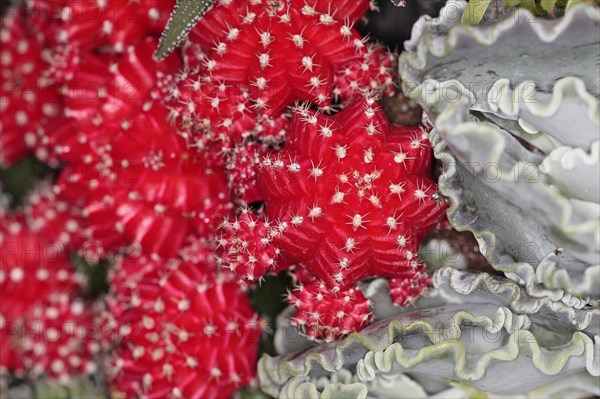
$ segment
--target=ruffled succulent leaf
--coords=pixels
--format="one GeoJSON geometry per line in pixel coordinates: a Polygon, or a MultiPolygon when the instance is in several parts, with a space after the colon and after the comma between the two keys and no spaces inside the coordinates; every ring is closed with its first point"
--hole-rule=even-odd
{"type": "Polygon", "coordinates": [[[600,46],[595,33],[600,16],[598,8],[579,6],[558,20],[532,23],[533,16],[524,10],[518,10],[514,17],[484,27],[444,26],[444,31],[422,31],[414,52],[405,53],[400,60],[400,68],[405,86],[410,82],[410,93],[426,110],[437,130],[433,132],[436,156],[443,160],[445,173],[440,177],[440,190],[450,199],[449,220],[459,230],[471,230],[479,242],[481,251],[495,268],[528,287],[529,292],[539,295],[564,296],[563,290],[595,302],[598,296],[600,241],[600,200],[596,184],[587,182],[596,176],[594,154],[600,123],[598,80],[593,72],[600,46]],[[576,70],[551,55],[560,47],[567,53],[577,47],[584,48],[588,58],[583,69],[576,70]],[[519,62],[510,56],[517,41],[519,62]],[[553,65],[543,69],[539,65],[553,65]]]}
{"type": "MultiPolygon", "coordinates": [[[[566,9],[568,11],[573,7],[576,5],[581,4],[585,4],[586,2],[590,3],[588,1],[584,0],[570,0],[567,2],[566,9]]],[[[594,0],[594,4],[598,5],[600,3],[596,0],[594,0]]]]}
{"type": "MultiPolygon", "coordinates": [[[[594,379],[600,372],[599,346],[600,312],[598,308],[577,309],[580,304],[577,299],[569,301],[533,297],[517,284],[503,277],[457,270],[447,267],[437,271],[434,276],[434,301],[420,299],[413,310],[397,308],[397,315],[381,321],[341,341],[300,349],[296,352],[277,357],[266,356],[258,363],[261,388],[271,395],[281,398],[305,397],[318,398],[337,397],[340,392],[353,397],[399,397],[424,398],[435,394],[445,397],[472,397],[476,395],[500,397],[510,397],[515,393],[524,398],[576,389],[576,396],[582,397],[600,391],[594,379]],[[509,370],[520,369],[527,378],[516,378],[509,370]]],[[[383,285],[379,283],[362,288],[371,300],[381,300],[383,285]],[[370,290],[379,295],[369,295],[370,290]]]]}
{"type": "Polygon", "coordinates": [[[215,0],[178,0],[162,35],[157,49],[153,57],[157,60],[162,60],[174,50],[187,36],[189,32],[203,15],[210,9],[215,0]]]}
{"type": "MultiPolygon", "coordinates": [[[[599,224],[598,219],[600,209],[597,200],[583,202],[573,198],[563,196],[558,188],[540,178],[539,166],[543,159],[540,155],[525,148],[510,134],[497,126],[479,122],[470,118],[466,110],[450,107],[440,115],[436,121],[452,152],[469,171],[479,179],[483,185],[520,209],[524,214],[541,228],[554,246],[553,251],[559,248],[565,249],[564,266],[570,268],[570,262],[593,264],[600,254],[600,243],[598,239],[599,224]]],[[[539,251],[542,256],[550,252],[539,251]]]]}
{"type": "Polygon", "coordinates": [[[528,315],[534,323],[549,326],[554,323],[571,326],[575,330],[584,332],[590,336],[600,335],[600,308],[586,306],[586,301],[570,296],[558,298],[544,297],[540,298],[530,295],[525,288],[506,278],[486,273],[481,273],[458,270],[446,266],[434,273],[433,283],[439,293],[448,301],[459,301],[463,303],[492,303],[510,308],[513,312],[524,315],[528,315]]]}
{"type": "Polygon", "coordinates": [[[541,175],[551,183],[556,185],[561,191],[566,196],[586,201],[593,201],[600,197],[600,141],[597,141],[592,144],[590,152],[585,152],[580,148],[560,147],[552,151],[543,161],[539,168],[541,175]]]}
{"type": "MultiPolygon", "coordinates": [[[[303,398],[330,398],[341,392],[345,394],[342,398],[353,398],[358,399],[367,397],[372,398],[383,398],[414,399],[425,398],[429,396],[427,392],[421,384],[408,376],[401,374],[396,374],[390,377],[385,375],[377,376],[374,380],[367,383],[359,383],[357,377],[349,370],[343,369],[325,376],[298,378],[290,380],[281,390],[279,397],[288,399],[303,398]]],[[[445,389],[447,384],[442,383],[445,389]]]]}
{"type": "MultiPolygon", "coordinates": [[[[493,266],[518,282],[526,285],[530,293],[540,296],[562,297],[567,292],[585,297],[589,295],[596,297],[600,294],[600,267],[588,261],[594,259],[593,251],[589,253],[588,260],[576,260],[569,251],[555,252],[561,247],[548,237],[548,232],[565,230],[572,232],[554,236],[554,240],[562,239],[564,245],[580,242],[594,245],[596,232],[593,223],[598,217],[588,213],[578,200],[571,204],[562,198],[558,189],[547,186],[541,183],[525,182],[532,171],[520,165],[521,183],[497,181],[486,183],[484,178],[472,176],[473,163],[469,166],[456,159],[435,129],[431,134],[435,156],[443,161],[444,171],[439,181],[440,191],[450,198],[451,205],[448,212],[448,217],[457,229],[471,231],[479,242],[481,251],[493,266]],[[543,223],[560,222],[565,219],[555,218],[556,212],[567,214],[581,211],[579,226],[544,228],[543,223]],[[530,208],[523,208],[509,199],[531,197],[527,201],[532,207],[535,201],[547,210],[533,216],[530,208]],[[577,229],[584,234],[577,239],[577,229]],[[561,205],[566,207],[560,212],[561,205]],[[579,206],[577,211],[572,205],[579,206]]],[[[515,176],[515,169],[508,168],[498,174],[515,176]]],[[[517,141],[505,132],[498,140],[509,139],[513,145],[517,141]]],[[[535,168],[536,163],[527,163],[526,167],[535,168]]],[[[492,126],[481,126],[491,130],[492,126]]],[[[538,172],[534,168],[533,176],[538,172]]]]}
{"type": "Polygon", "coordinates": [[[413,26],[411,32],[411,38],[403,43],[404,47],[407,51],[415,51],[419,39],[427,32],[429,41],[436,42],[438,38],[443,42],[449,29],[460,22],[465,10],[469,3],[463,0],[447,0],[446,3],[439,12],[439,16],[433,17],[426,15],[421,16],[413,26]]]}
{"type": "MultiPolygon", "coordinates": [[[[492,111],[487,99],[500,99],[501,87],[496,82],[505,78],[514,85],[531,81],[539,91],[551,91],[555,81],[567,76],[574,76],[582,80],[588,92],[596,98],[600,95],[599,83],[595,75],[599,43],[596,37],[596,25],[600,17],[600,12],[597,8],[580,6],[562,18],[544,23],[532,23],[533,16],[527,11],[519,9],[513,17],[485,27],[472,27],[461,25],[454,19],[445,18],[455,27],[445,26],[447,33],[441,36],[430,32],[412,32],[420,40],[415,52],[406,52],[400,57],[399,66],[405,90],[420,101],[431,103],[431,98],[441,102],[452,99],[437,91],[429,93],[422,87],[435,88],[436,83],[445,83],[445,89],[458,87],[473,97],[473,110],[492,111]],[[579,63],[557,62],[556,53],[568,59],[577,59],[579,63]],[[518,54],[511,56],[515,51],[515,43],[520,43],[518,54]],[[518,57],[518,68],[515,68],[515,57],[518,57]],[[552,67],[540,67],[540,65],[552,65],[552,67]],[[507,55],[501,58],[498,54],[507,55]],[[424,94],[430,94],[428,99],[424,94]]],[[[531,95],[532,83],[525,88],[531,91],[525,94],[531,95]]],[[[525,98],[531,104],[536,99],[525,98]]]]}
{"type": "MultiPolygon", "coordinates": [[[[409,373],[405,374],[377,375],[374,380],[364,384],[368,393],[368,398],[397,399],[445,398],[464,399],[482,398],[511,399],[557,398],[567,396],[573,399],[584,399],[594,395],[598,392],[598,385],[596,379],[585,372],[563,377],[534,389],[510,395],[490,394],[463,383],[432,376],[423,377],[416,374],[409,373]]],[[[356,385],[357,377],[350,370],[343,369],[340,371],[326,376],[316,377],[294,378],[281,389],[279,397],[289,399],[304,397],[329,399],[327,387],[333,384],[337,388],[352,384],[356,385]]],[[[351,397],[358,398],[363,397],[361,396],[351,397]]]]}
{"type": "MultiPolygon", "coordinates": [[[[536,16],[548,15],[549,16],[555,16],[561,12],[557,13],[557,10],[564,10],[569,11],[574,5],[587,3],[591,5],[592,1],[582,0],[505,0],[501,3],[508,7],[519,7],[528,10],[536,16]]],[[[596,4],[600,3],[596,0],[592,3],[596,4]]]]}
{"type": "Polygon", "coordinates": [[[566,396],[583,399],[595,394],[598,390],[598,385],[595,377],[591,376],[587,373],[581,373],[570,376],[565,376],[531,390],[512,395],[490,395],[465,384],[452,381],[450,387],[435,397],[458,398],[464,399],[483,398],[506,399],[522,399],[545,398],[560,398],[566,396]]]}
{"type": "Polygon", "coordinates": [[[456,307],[450,306],[413,312],[377,323],[358,333],[354,333],[343,341],[322,345],[300,353],[274,358],[265,355],[259,363],[259,374],[262,390],[274,396],[280,396],[280,389],[294,379],[303,378],[312,373],[335,372],[345,368],[355,369],[358,382],[364,385],[381,374],[414,372],[432,374],[465,382],[490,392],[509,393],[530,389],[543,384],[560,375],[586,371],[594,376],[600,375],[598,360],[594,354],[598,343],[582,332],[572,332],[565,326],[553,325],[553,340],[550,333],[542,334],[538,333],[542,326],[533,327],[528,316],[516,315],[506,308],[485,304],[469,304],[456,307]],[[526,378],[516,378],[512,370],[518,368],[526,378]],[[461,336],[469,336],[470,340],[460,340],[461,336]],[[512,384],[505,384],[509,378],[512,384]],[[494,335],[494,339],[484,338],[494,335]]]}

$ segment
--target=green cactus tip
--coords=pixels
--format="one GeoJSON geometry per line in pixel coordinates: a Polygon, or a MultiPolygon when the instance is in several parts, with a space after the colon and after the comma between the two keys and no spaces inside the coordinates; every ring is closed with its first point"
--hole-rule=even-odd
{"type": "Polygon", "coordinates": [[[190,31],[204,14],[208,11],[216,0],[177,0],[175,7],[163,32],[157,49],[153,57],[158,61],[162,60],[174,50],[187,36],[190,31]]]}

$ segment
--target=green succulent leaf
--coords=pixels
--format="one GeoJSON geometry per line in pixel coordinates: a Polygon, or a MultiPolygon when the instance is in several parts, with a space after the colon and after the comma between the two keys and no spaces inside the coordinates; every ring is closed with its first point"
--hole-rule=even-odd
{"type": "Polygon", "coordinates": [[[106,399],[107,397],[102,387],[96,385],[90,381],[86,380],[75,380],[66,385],[62,385],[58,383],[45,380],[41,380],[34,383],[35,398],[40,399],[75,399],[79,398],[94,399],[106,399]]]}
{"type": "Polygon", "coordinates": [[[555,6],[557,5],[558,1],[556,0],[541,0],[540,3],[541,8],[547,12],[552,12],[555,6]]]}
{"type": "Polygon", "coordinates": [[[600,5],[600,0],[523,0],[505,0],[504,5],[511,7],[517,7],[524,8],[530,11],[536,16],[540,16],[548,14],[552,15],[556,7],[562,8],[566,8],[567,11],[574,6],[578,4],[587,3],[592,4],[597,6],[600,5]]]}
{"type": "MultiPolygon", "coordinates": [[[[549,3],[556,3],[556,0],[552,1],[528,0],[520,0],[514,1],[505,1],[505,5],[510,6],[514,6],[526,9],[528,10],[536,16],[540,16],[546,14],[547,12],[546,8],[542,4],[542,2],[549,3]]],[[[554,4],[550,5],[551,4],[546,4],[546,7],[551,7],[550,9],[554,8],[554,4]]]]}
{"type": "Polygon", "coordinates": [[[474,25],[479,24],[482,20],[492,0],[471,0],[468,4],[466,9],[462,17],[462,24],[474,25]]]}
{"type": "Polygon", "coordinates": [[[216,0],[177,0],[176,4],[159,42],[158,48],[153,57],[159,61],[163,59],[175,49],[187,36],[190,31],[204,14],[208,11],[216,0]]]}

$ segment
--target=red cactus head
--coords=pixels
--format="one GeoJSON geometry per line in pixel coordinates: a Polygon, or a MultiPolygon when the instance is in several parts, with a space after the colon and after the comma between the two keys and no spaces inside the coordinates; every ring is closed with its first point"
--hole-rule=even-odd
{"type": "Polygon", "coordinates": [[[28,224],[33,232],[47,238],[49,242],[61,244],[70,249],[79,247],[83,240],[81,232],[82,223],[80,214],[69,203],[60,200],[57,196],[53,186],[48,182],[42,182],[36,188],[27,198],[26,204],[23,208],[23,213],[28,224]]]}
{"type": "Polygon", "coordinates": [[[129,259],[119,264],[113,273],[113,292],[111,309],[121,332],[121,340],[116,352],[113,364],[114,368],[113,391],[122,393],[128,397],[139,396],[150,398],[178,397],[189,398],[214,398],[227,397],[254,378],[258,341],[262,331],[259,321],[246,296],[237,283],[231,281],[232,276],[215,273],[211,264],[194,264],[177,260],[163,263],[140,259],[129,259]]]}
{"type": "Polygon", "coordinates": [[[360,289],[355,287],[344,289],[334,292],[322,282],[314,279],[312,281],[298,285],[288,296],[288,302],[297,309],[291,320],[292,324],[299,327],[308,338],[315,340],[332,341],[352,332],[360,330],[368,325],[372,319],[369,300],[365,298],[360,289]]]}
{"type": "Polygon", "coordinates": [[[247,88],[215,81],[198,71],[193,72],[183,72],[175,85],[168,90],[169,96],[168,106],[170,110],[170,119],[174,120],[178,129],[188,135],[191,143],[200,150],[211,151],[218,154],[244,141],[251,134],[256,122],[256,111],[251,108],[250,98],[247,88]]]}
{"type": "Polygon", "coordinates": [[[89,330],[94,328],[94,311],[75,298],[81,286],[82,278],[71,265],[70,257],[63,244],[65,238],[61,233],[47,240],[43,233],[57,232],[29,214],[28,218],[33,224],[35,232],[23,222],[24,218],[19,214],[15,216],[3,216],[0,220],[0,335],[1,342],[0,359],[0,369],[19,373],[28,372],[34,377],[42,374],[54,379],[66,380],[72,374],[96,372],[92,358],[99,349],[96,337],[88,334],[89,330]]]}
{"type": "Polygon", "coordinates": [[[341,112],[331,117],[302,108],[296,110],[287,143],[283,150],[263,158],[259,164],[258,184],[267,204],[266,217],[286,226],[274,241],[285,257],[295,262],[301,262],[331,287],[344,287],[371,276],[393,277],[416,268],[419,241],[444,214],[445,206],[437,194],[435,183],[428,176],[431,152],[427,134],[422,128],[409,128],[390,125],[375,101],[367,99],[354,103],[341,112]]]}
{"type": "Polygon", "coordinates": [[[330,106],[334,89],[334,72],[348,62],[362,59],[366,49],[364,41],[352,26],[369,8],[369,0],[351,1],[318,0],[309,3],[302,0],[262,0],[248,2],[244,0],[218,0],[190,34],[190,40],[200,43],[207,53],[202,66],[214,80],[250,87],[250,96],[256,100],[256,107],[268,114],[275,115],[297,100],[311,101],[321,106],[330,106]]]}
{"type": "Polygon", "coordinates": [[[182,63],[175,53],[163,63],[157,63],[151,58],[157,41],[148,39],[137,46],[128,48],[123,56],[107,55],[90,55],[86,67],[67,86],[67,115],[76,127],[78,135],[55,134],[57,152],[68,162],[58,182],[60,197],[81,208],[87,238],[105,251],[115,251],[131,243],[137,243],[145,253],[158,255],[165,258],[176,256],[186,237],[194,232],[208,238],[219,220],[227,213],[231,206],[224,173],[206,156],[198,155],[167,121],[168,111],[165,107],[159,84],[166,75],[177,71],[182,63]]]}
{"type": "Polygon", "coordinates": [[[81,300],[64,295],[53,295],[45,301],[34,306],[24,319],[22,327],[27,333],[17,343],[15,350],[22,355],[25,366],[30,372],[32,379],[43,375],[67,384],[72,376],[93,375],[97,373],[98,369],[96,356],[100,354],[102,347],[102,335],[108,332],[97,323],[95,309],[81,300]]]}
{"type": "Polygon", "coordinates": [[[48,45],[69,45],[88,51],[109,46],[116,52],[121,52],[125,50],[126,46],[136,44],[149,35],[158,36],[166,24],[170,13],[174,5],[174,0],[148,0],[131,2],[127,0],[88,0],[80,1],[58,0],[28,0],[27,5],[30,22],[44,37],[48,45]]]}
{"type": "Polygon", "coordinates": [[[368,43],[362,59],[350,62],[341,69],[337,70],[335,76],[335,93],[338,98],[345,100],[351,99],[361,94],[366,90],[378,92],[386,96],[392,95],[394,91],[394,86],[397,76],[395,69],[396,65],[395,59],[397,55],[388,51],[379,44],[368,43]]]}
{"type": "Polygon", "coordinates": [[[1,216],[0,221],[0,312],[6,320],[13,321],[26,314],[35,303],[54,294],[66,294],[71,295],[79,289],[81,278],[75,272],[71,265],[69,256],[63,244],[59,242],[52,242],[40,234],[34,233],[24,222],[22,217],[1,216]]]}
{"type": "Polygon", "coordinates": [[[0,86],[2,90],[0,105],[0,165],[13,164],[23,157],[35,140],[38,130],[43,128],[48,121],[58,116],[62,109],[62,103],[56,87],[50,84],[48,80],[44,79],[43,72],[48,65],[44,58],[42,43],[27,27],[23,13],[13,9],[8,17],[2,19],[2,25],[0,29],[0,42],[2,46],[0,54],[0,86]]]}

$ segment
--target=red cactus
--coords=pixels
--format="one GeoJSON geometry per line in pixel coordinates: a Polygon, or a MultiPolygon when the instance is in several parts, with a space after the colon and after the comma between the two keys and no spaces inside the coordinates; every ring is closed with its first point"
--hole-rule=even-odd
{"type": "Polygon", "coordinates": [[[332,288],[348,286],[367,277],[378,276],[393,277],[413,269],[417,259],[418,242],[443,215],[445,208],[442,201],[438,199],[435,183],[427,176],[429,170],[431,150],[426,133],[419,128],[409,128],[390,125],[377,104],[369,99],[356,102],[331,118],[302,108],[295,111],[292,130],[284,150],[264,158],[259,165],[258,183],[267,203],[266,217],[285,226],[285,231],[274,240],[284,255],[293,261],[302,263],[332,288]]]}
{"type": "Polygon", "coordinates": [[[62,44],[66,44],[80,48],[87,51],[109,45],[114,51],[121,52],[125,50],[126,46],[136,44],[149,35],[158,36],[166,24],[174,4],[173,0],[147,0],[134,2],[126,0],[87,0],[81,1],[59,0],[28,0],[27,4],[30,22],[45,36],[46,43],[51,46],[62,44]]]}
{"type": "Polygon", "coordinates": [[[121,340],[113,360],[114,377],[112,391],[128,397],[139,396],[147,398],[181,397],[190,398],[214,398],[227,397],[236,390],[252,381],[261,330],[261,325],[246,296],[228,274],[215,274],[212,265],[205,263],[196,265],[176,260],[161,263],[149,260],[128,259],[117,266],[112,275],[113,293],[110,307],[121,333],[121,340]]]}
{"type": "Polygon", "coordinates": [[[42,182],[36,188],[27,198],[26,203],[22,210],[28,225],[32,231],[46,238],[51,242],[61,244],[68,248],[75,248],[81,245],[83,238],[81,234],[81,217],[73,207],[68,203],[58,199],[53,186],[48,182],[42,182]]]}
{"type": "Polygon", "coordinates": [[[233,270],[243,281],[256,282],[264,274],[278,269],[279,264],[297,263],[317,277],[310,290],[304,289],[291,300],[300,307],[297,323],[303,323],[307,333],[314,337],[330,339],[367,323],[361,317],[368,313],[368,305],[359,319],[340,324],[335,312],[346,312],[346,307],[336,308],[340,295],[352,292],[350,304],[365,303],[354,289],[356,283],[366,278],[377,276],[394,278],[393,302],[404,305],[409,303],[426,290],[429,281],[425,268],[418,263],[419,240],[443,217],[445,205],[437,193],[435,183],[428,177],[431,155],[427,132],[423,128],[391,125],[373,98],[366,98],[352,104],[331,118],[302,106],[295,110],[289,135],[284,149],[261,158],[256,164],[258,187],[266,202],[266,222],[246,212],[236,219],[222,224],[222,235],[217,242],[222,248],[221,264],[233,270]],[[302,301],[320,293],[324,305],[302,301]],[[320,324],[310,318],[308,314],[318,308],[320,324]]]}
{"type": "Polygon", "coordinates": [[[166,258],[175,256],[188,235],[195,233],[209,238],[218,222],[232,207],[224,175],[220,170],[211,168],[210,163],[187,148],[184,140],[173,133],[165,120],[166,110],[156,103],[153,108],[136,116],[129,131],[117,134],[100,154],[101,160],[70,166],[62,172],[58,185],[61,192],[60,197],[78,205],[82,210],[86,235],[107,251],[113,251],[132,243],[139,244],[145,253],[158,255],[166,258]]]}
{"type": "Polygon", "coordinates": [[[237,147],[228,153],[226,158],[225,167],[229,186],[236,199],[243,204],[248,204],[263,200],[256,186],[256,174],[254,168],[254,161],[260,153],[265,151],[264,146],[256,143],[250,143],[246,145],[237,147]]]}
{"type": "Polygon", "coordinates": [[[212,240],[195,235],[190,235],[186,240],[183,246],[179,252],[179,255],[182,260],[188,262],[195,264],[207,264],[214,265],[216,271],[216,265],[214,261],[209,261],[209,259],[214,259],[212,240]]]}
{"type": "Polygon", "coordinates": [[[214,81],[196,70],[195,72],[183,72],[174,87],[170,91],[170,100],[168,104],[170,111],[170,119],[175,121],[178,128],[186,134],[192,134],[189,138],[191,143],[200,150],[210,151],[214,153],[221,153],[238,143],[242,143],[251,133],[256,121],[256,112],[251,107],[248,91],[245,87],[229,86],[224,83],[214,81]]]}
{"type": "Polygon", "coordinates": [[[51,119],[57,116],[63,108],[56,87],[51,85],[43,76],[43,72],[48,66],[43,56],[42,45],[36,36],[27,29],[23,13],[13,8],[8,16],[2,19],[2,25],[0,29],[0,42],[2,46],[0,64],[0,85],[2,89],[0,105],[0,164],[5,165],[14,163],[24,156],[28,150],[28,146],[38,130],[42,128],[51,119]]]}
{"type": "Polygon", "coordinates": [[[291,320],[292,324],[301,328],[304,334],[311,339],[317,340],[331,341],[355,331],[360,330],[368,325],[372,319],[369,308],[370,302],[358,288],[348,288],[334,292],[323,283],[318,280],[314,280],[305,284],[301,284],[293,291],[288,294],[288,301],[297,309],[291,320]]]}
{"type": "Polygon", "coordinates": [[[397,305],[404,306],[411,305],[415,300],[426,292],[427,288],[431,281],[431,277],[429,274],[425,265],[420,264],[415,266],[407,275],[394,278],[388,280],[390,296],[392,303],[397,305]]]}
{"type": "Polygon", "coordinates": [[[200,44],[190,40],[186,39],[181,46],[181,51],[183,59],[185,71],[190,71],[203,70],[198,66],[203,64],[206,59],[206,54],[204,50],[200,44]]]}
{"type": "Polygon", "coordinates": [[[217,246],[222,248],[221,255],[218,259],[218,263],[234,272],[242,281],[254,284],[266,274],[280,268],[281,254],[279,249],[273,243],[276,237],[280,235],[284,226],[259,219],[247,209],[243,209],[241,215],[233,220],[226,219],[220,226],[221,235],[217,240],[217,246]]]}
{"type": "Polygon", "coordinates": [[[78,126],[85,131],[92,131],[112,129],[127,130],[136,114],[149,108],[155,102],[163,102],[164,98],[157,86],[165,76],[176,73],[181,67],[181,59],[177,54],[173,54],[162,62],[158,63],[151,58],[158,42],[151,38],[147,38],[135,46],[128,46],[122,56],[111,54],[99,54],[87,53],[82,61],[86,68],[80,68],[65,89],[67,100],[65,114],[77,122],[78,126]]]}
{"type": "Polygon", "coordinates": [[[61,116],[51,120],[27,136],[27,142],[28,146],[39,160],[53,167],[59,166],[64,162],[68,160],[79,162],[85,155],[89,155],[89,149],[87,135],[78,129],[77,126],[71,119],[61,116]]]}
{"type": "Polygon", "coordinates": [[[131,243],[137,243],[145,253],[158,255],[166,258],[176,256],[188,234],[196,233],[209,238],[217,222],[232,208],[224,174],[204,156],[189,148],[185,138],[178,135],[167,121],[168,111],[164,105],[159,84],[165,76],[178,70],[181,63],[176,54],[158,65],[151,57],[157,42],[150,38],[135,47],[130,47],[122,57],[111,55],[89,55],[85,67],[67,86],[67,115],[77,127],[78,135],[62,134],[59,130],[49,133],[53,140],[56,152],[68,163],[58,182],[59,197],[81,208],[86,236],[91,244],[98,246],[103,252],[118,250],[131,243]]]}
{"type": "Polygon", "coordinates": [[[255,106],[270,115],[275,115],[297,100],[307,100],[322,106],[331,105],[334,82],[334,72],[349,62],[362,59],[366,51],[364,40],[351,26],[369,9],[369,0],[316,0],[312,2],[301,0],[258,0],[249,2],[244,0],[218,0],[190,33],[190,40],[201,44],[207,54],[202,66],[213,79],[235,85],[249,87],[251,96],[256,102],[255,106]]]}
{"type": "Polygon", "coordinates": [[[163,102],[157,90],[157,83],[167,75],[175,72],[181,67],[181,60],[175,54],[159,65],[151,59],[156,44],[155,40],[148,38],[136,46],[129,46],[123,56],[106,53],[98,54],[87,52],[77,56],[81,60],[74,66],[65,66],[66,70],[60,73],[66,76],[55,79],[63,79],[65,99],[65,117],[59,118],[38,131],[37,135],[31,140],[37,152],[43,152],[47,158],[74,163],[89,162],[91,158],[97,158],[95,151],[110,143],[117,131],[126,131],[132,124],[133,120],[139,113],[148,111],[155,102],[163,102]]]}
{"type": "Polygon", "coordinates": [[[225,169],[229,186],[237,202],[244,205],[262,201],[263,199],[256,185],[256,171],[254,166],[258,159],[269,151],[269,148],[265,145],[254,142],[251,142],[244,145],[236,147],[227,153],[225,163],[225,169]]]}
{"type": "Polygon", "coordinates": [[[67,383],[72,375],[95,375],[98,371],[95,356],[101,352],[101,335],[107,333],[97,324],[94,309],[87,307],[83,301],[71,298],[67,295],[53,295],[48,300],[33,307],[23,320],[22,328],[26,333],[17,344],[15,350],[22,355],[25,366],[33,378],[43,375],[67,383]]]}
{"type": "MultiPolygon", "coordinates": [[[[274,118],[258,115],[249,96],[249,89],[243,86],[231,85],[215,81],[199,70],[188,72],[183,70],[172,85],[162,82],[161,89],[168,100],[167,105],[170,111],[169,119],[174,121],[179,133],[187,139],[192,146],[203,152],[209,153],[217,161],[226,163],[226,168],[234,174],[240,175],[247,174],[248,166],[246,160],[240,161],[240,156],[246,159],[247,146],[259,150],[259,142],[263,148],[281,145],[289,128],[289,114],[283,113],[274,118]]],[[[195,47],[186,44],[184,53],[195,47]]]]}
{"type": "Polygon", "coordinates": [[[85,54],[80,48],[66,44],[61,44],[45,50],[44,57],[48,64],[47,68],[44,72],[44,77],[53,83],[61,85],[71,81],[81,66],[82,57],[82,53],[85,54]]]}
{"type": "MultiPolygon", "coordinates": [[[[44,374],[50,378],[65,380],[71,374],[96,372],[91,358],[99,349],[94,336],[88,335],[94,325],[94,313],[75,298],[81,286],[82,279],[72,267],[69,255],[60,241],[65,239],[61,236],[48,240],[24,224],[22,214],[11,216],[4,215],[0,221],[0,251],[1,255],[0,270],[0,337],[2,341],[0,353],[0,368],[6,371],[21,373],[26,372],[34,376],[44,374]]],[[[34,222],[37,231],[45,228],[34,222]]]]}
{"type": "Polygon", "coordinates": [[[41,235],[35,233],[26,226],[20,214],[16,216],[3,216],[0,220],[0,313],[6,321],[14,322],[22,315],[27,313],[37,302],[49,297],[53,294],[66,294],[71,295],[79,289],[80,277],[75,274],[64,246],[60,243],[50,241],[41,235]]]}
{"type": "Polygon", "coordinates": [[[261,117],[254,128],[253,136],[263,144],[275,147],[279,147],[283,145],[290,127],[291,114],[288,112],[284,112],[273,118],[265,116],[261,117]]]}
{"type": "Polygon", "coordinates": [[[388,96],[393,94],[396,76],[396,55],[388,51],[380,45],[369,43],[362,59],[351,62],[345,65],[344,68],[337,70],[335,76],[335,96],[344,99],[351,99],[367,90],[380,93],[388,96]]]}

